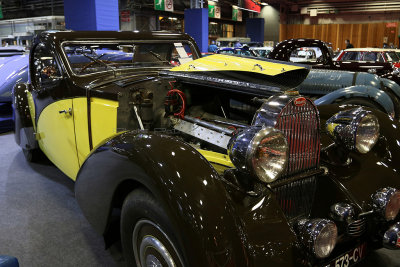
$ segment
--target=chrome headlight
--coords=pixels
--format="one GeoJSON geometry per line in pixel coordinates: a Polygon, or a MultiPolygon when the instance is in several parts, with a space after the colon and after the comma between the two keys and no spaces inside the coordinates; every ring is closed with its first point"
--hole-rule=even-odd
{"type": "Polygon", "coordinates": [[[288,154],[288,147],[286,137],[279,130],[269,127],[252,126],[240,132],[231,139],[228,145],[228,153],[232,162],[239,170],[253,174],[261,181],[267,183],[275,181],[284,170],[286,166],[288,154]]]}
{"type": "Polygon", "coordinates": [[[340,143],[350,150],[357,151],[360,153],[368,153],[376,143],[379,137],[379,125],[377,117],[371,113],[360,108],[359,108],[349,110],[340,112],[336,114],[327,121],[326,126],[327,131],[334,140],[340,143]]]}
{"type": "Polygon", "coordinates": [[[386,187],[388,188],[383,188],[377,191],[372,197],[373,204],[374,210],[381,214],[384,218],[388,221],[394,220],[397,216],[400,210],[400,191],[395,189],[396,188],[386,187]]]}
{"type": "Polygon", "coordinates": [[[303,219],[298,222],[297,227],[300,238],[304,246],[312,253],[318,258],[325,258],[329,256],[333,250],[336,244],[337,240],[337,228],[334,222],[330,220],[324,219],[313,219],[309,220],[307,219],[303,219]]]}

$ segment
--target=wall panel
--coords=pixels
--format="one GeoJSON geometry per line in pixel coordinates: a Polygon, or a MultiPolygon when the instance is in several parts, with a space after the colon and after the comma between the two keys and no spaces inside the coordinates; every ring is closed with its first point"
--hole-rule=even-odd
{"type": "Polygon", "coordinates": [[[300,24],[280,24],[280,41],[292,38],[309,38],[320,39],[324,41],[332,43],[333,50],[337,48],[341,49],[345,49],[345,39],[350,39],[351,43],[356,47],[382,47],[383,45],[384,38],[387,37],[387,42],[392,43],[396,46],[399,46],[399,40],[398,35],[400,22],[397,22],[397,28],[393,27],[388,28],[387,22],[378,22],[380,23],[358,24],[322,24],[318,25],[314,24],[310,25],[300,24]]]}

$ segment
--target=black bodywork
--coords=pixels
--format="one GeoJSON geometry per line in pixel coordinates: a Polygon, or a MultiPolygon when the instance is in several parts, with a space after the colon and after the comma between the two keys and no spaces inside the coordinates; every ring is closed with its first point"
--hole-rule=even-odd
{"type": "MultiPolygon", "coordinates": [[[[206,158],[198,149],[226,154],[226,150],[178,131],[165,117],[178,117],[176,109],[171,112],[169,104],[180,100],[165,98],[172,88],[184,92],[188,100],[186,109],[191,116],[210,121],[224,120],[241,128],[251,126],[254,114],[267,100],[271,95],[280,95],[279,84],[285,81],[285,74],[267,86],[270,90],[264,90],[265,85],[256,83],[258,75],[248,74],[255,79],[246,82],[247,88],[233,80],[246,72],[215,72],[216,77],[205,72],[200,75],[209,75],[210,80],[201,80],[197,74],[169,71],[164,68],[110,71],[84,76],[75,76],[63,60],[60,44],[63,40],[124,39],[169,40],[173,41],[184,40],[195,43],[188,35],[162,33],[146,34],[102,32],[62,32],[58,33],[44,33],[35,40],[34,47],[40,45],[55,57],[60,67],[60,75],[40,90],[34,79],[29,85],[18,84],[14,90],[14,103],[16,110],[16,141],[24,149],[37,148],[34,125],[45,108],[58,100],[79,97],[87,97],[90,115],[90,99],[94,97],[117,101],[119,105],[117,121],[119,132],[116,136],[111,136],[95,147],[90,140],[90,153],[78,173],[75,187],[76,197],[83,212],[95,229],[104,236],[108,244],[115,239],[115,222],[119,219],[118,215],[128,194],[138,188],[144,188],[159,201],[173,223],[186,266],[305,266],[329,264],[336,257],[363,242],[367,242],[370,249],[382,246],[382,234],[392,222],[385,222],[372,210],[371,195],[378,189],[388,187],[400,188],[400,181],[397,164],[400,160],[400,151],[398,143],[400,124],[390,119],[387,114],[371,110],[378,118],[381,130],[378,142],[370,153],[364,154],[349,152],[330,138],[325,129],[325,122],[337,112],[354,108],[350,106],[327,105],[318,107],[318,129],[320,133],[320,150],[316,151],[319,162],[310,168],[301,169],[269,185],[260,182],[249,174],[232,167],[218,170],[215,163],[206,158]],[[298,216],[284,204],[286,198],[296,203],[296,208],[305,202],[308,218],[330,218],[330,206],[339,202],[350,203],[358,215],[367,212],[367,229],[361,236],[347,237],[345,227],[338,226],[341,239],[330,257],[323,259],[317,259],[301,245],[301,239],[294,226],[298,216]],[[138,130],[140,124],[133,111],[132,92],[152,93],[152,105],[139,105],[145,129],[138,130]],[[35,118],[32,120],[26,96],[27,91],[31,92],[35,107],[35,118]],[[284,191],[286,195],[278,195],[284,191]]],[[[297,82],[288,87],[294,87],[304,79],[308,71],[306,67],[297,73],[297,82]]],[[[30,76],[35,77],[35,68],[30,66],[30,76]]],[[[88,122],[88,135],[91,135],[90,116],[88,122]]]]}

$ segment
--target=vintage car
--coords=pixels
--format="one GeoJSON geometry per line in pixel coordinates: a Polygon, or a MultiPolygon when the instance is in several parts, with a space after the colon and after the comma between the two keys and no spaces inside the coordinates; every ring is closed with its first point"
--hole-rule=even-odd
{"type": "Polygon", "coordinates": [[[258,47],[249,47],[249,50],[253,51],[256,56],[258,57],[262,57],[267,58],[269,53],[272,51],[273,47],[267,46],[262,46],[258,47]]]}
{"type": "Polygon", "coordinates": [[[44,32],[35,39],[30,55],[30,82],[18,84],[13,91],[16,122],[15,138],[28,160],[35,160],[40,150],[61,170],[75,182],[75,196],[86,218],[105,239],[107,245],[121,238],[124,257],[129,266],[348,266],[362,261],[371,250],[382,247],[400,249],[400,180],[398,166],[400,159],[399,136],[400,124],[381,111],[349,105],[323,105],[317,108],[312,101],[293,90],[310,72],[307,66],[217,54],[202,58],[194,40],[187,35],[163,32],[145,33],[121,32],[44,32]],[[171,61],[179,62],[179,66],[171,67],[171,61]]]}
{"type": "MultiPolygon", "coordinates": [[[[390,79],[400,84],[399,72],[394,70],[393,62],[384,59],[372,62],[371,61],[351,60],[340,60],[340,56],[340,55],[335,58],[339,60],[333,61],[332,51],[324,41],[313,39],[289,39],[281,42],[276,45],[273,51],[269,54],[269,58],[272,59],[286,61],[290,61],[290,56],[292,52],[300,48],[315,47],[319,47],[322,53],[316,62],[304,62],[312,65],[314,69],[324,69],[341,70],[361,72],[367,72],[376,74],[384,78],[390,79]]],[[[398,57],[394,52],[390,52],[393,58],[398,57]]],[[[360,49],[354,49],[358,51],[360,49]]],[[[372,57],[372,54],[368,54],[372,57]]]]}
{"type": "Polygon", "coordinates": [[[352,62],[387,63],[391,63],[395,67],[399,68],[399,58],[397,54],[393,49],[375,48],[351,48],[341,51],[338,55],[334,61],[352,62]]]}
{"type": "MultiPolygon", "coordinates": [[[[310,48],[299,48],[291,52],[291,54],[289,60],[290,62],[301,63],[312,62],[316,62],[320,55],[317,55],[316,49],[310,48]]],[[[319,50],[320,54],[322,53],[319,50]]]]}
{"type": "Polygon", "coordinates": [[[7,47],[0,47],[0,133],[11,131],[13,129],[14,125],[12,113],[12,100],[11,95],[12,89],[16,83],[21,82],[28,82],[28,56],[23,47],[15,46],[9,46],[7,47]]]}
{"type": "Polygon", "coordinates": [[[255,50],[250,50],[250,48],[246,46],[244,47],[221,47],[215,52],[218,54],[238,55],[241,55],[249,57],[255,57],[259,56],[253,51],[255,50]]]}

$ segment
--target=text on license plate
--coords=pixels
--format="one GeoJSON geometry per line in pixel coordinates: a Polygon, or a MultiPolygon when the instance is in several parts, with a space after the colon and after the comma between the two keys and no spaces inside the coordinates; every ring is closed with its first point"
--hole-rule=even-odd
{"type": "Polygon", "coordinates": [[[333,267],[346,267],[351,266],[360,261],[366,256],[366,243],[364,243],[334,259],[328,266],[333,267]]]}

